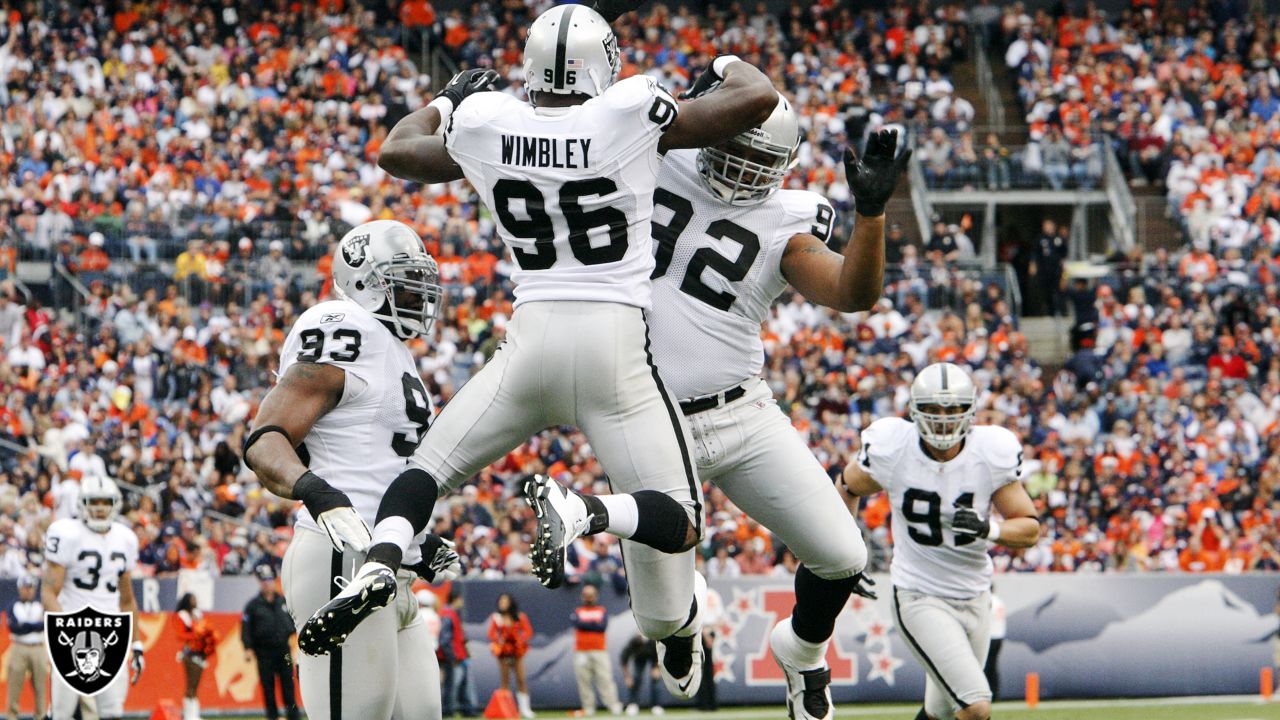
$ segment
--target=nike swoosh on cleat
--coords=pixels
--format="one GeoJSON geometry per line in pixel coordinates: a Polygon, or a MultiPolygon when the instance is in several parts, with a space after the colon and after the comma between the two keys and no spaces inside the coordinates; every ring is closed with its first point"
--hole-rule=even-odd
{"type": "Polygon", "coordinates": [[[688,687],[692,684],[693,677],[691,676],[682,683],[677,683],[679,688],[682,693],[687,692],[688,687]]]}

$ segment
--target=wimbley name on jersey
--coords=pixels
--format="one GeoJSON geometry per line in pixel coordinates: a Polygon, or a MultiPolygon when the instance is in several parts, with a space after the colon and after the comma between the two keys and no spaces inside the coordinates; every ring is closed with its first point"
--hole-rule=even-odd
{"type": "Polygon", "coordinates": [[[501,160],[502,164],[528,167],[578,169],[590,169],[588,152],[591,142],[591,138],[552,138],[502,134],[500,138],[501,146],[501,160]]]}

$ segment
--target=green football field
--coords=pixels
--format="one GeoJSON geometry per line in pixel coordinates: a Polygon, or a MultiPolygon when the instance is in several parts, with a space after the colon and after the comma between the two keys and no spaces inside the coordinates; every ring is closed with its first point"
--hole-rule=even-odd
{"type": "MultiPolygon", "coordinates": [[[[1208,701],[1204,698],[1165,698],[1146,700],[1043,701],[1036,709],[1029,709],[1021,702],[1002,702],[995,705],[992,720],[1280,720],[1280,700],[1267,703],[1247,697],[1216,698],[1208,701]]],[[[669,710],[664,717],[679,720],[705,719],[710,720],[779,720],[786,717],[783,707],[727,707],[717,713],[704,713],[681,710],[669,710]]],[[[914,720],[919,705],[842,705],[837,708],[836,718],[856,718],[860,720],[914,720]]],[[[571,717],[568,712],[543,710],[536,713],[541,720],[558,720],[571,717]]],[[[654,718],[647,712],[642,712],[636,720],[654,718]]],[[[598,712],[593,718],[601,720],[612,717],[598,712]]]]}

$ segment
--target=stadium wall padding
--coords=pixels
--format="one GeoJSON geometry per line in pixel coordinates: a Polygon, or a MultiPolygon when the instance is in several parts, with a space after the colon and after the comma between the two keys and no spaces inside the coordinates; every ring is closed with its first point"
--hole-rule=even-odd
{"type": "MultiPolygon", "coordinates": [[[[1201,694],[1246,694],[1258,691],[1258,670],[1271,662],[1278,617],[1273,613],[1280,574],[1220,575],[1171,574],[1157,575],[1036,574],[1000,576],[996,589],[1008,608],[1008,634],[1000,660],[1002,683],[999,698],[1021,698],[1025,673],[1039,672],[1043,698],[1126,697],[1201,694]]],[[[482,705],[497,683],[497,669],[486,640],[487,621],[499,593],[511,592],[537,632],[525,664],[535,708],[563,708],[577,706],[570,613],[580,600],[577,587],[549,591],[528,580],[467,581],[461,585],[465,601],[464,616],[478,698],[482,705]]],[[[783,680],[767,649],[766,637],[777,617],[789,614],[794,600],[790,578],[772,577],[710,582],[724,608],[714,652],[721,704],[780,704],[783,680]]],[[[839,620],[829,660],[833,671],[833,693],[838,703],[916,701],[923,696],[924,675],[892,624],[889,577],[877,576],[881,599],[872,603],[855,597],[839,620]]],[[[258,588],[251,578],[223,578],[215,584],[210,615],[219,633],[219,652],[206,671],[201,690],[202,705],[209,709],[245,710],[261,707],[255,668],[245,659],[239,638],[239,611],[258,588]]],[[[168,621],[180,586],[177,579],[135,580],[137,596],[147,602],[140,630],[147,649],[148,669],[141,682],[131,690],[127,706],[132,712],[149,712],[161,698],[180,699],[183,675],[174,658],[179,648],[168,621]]],[[[623,591],[607,583],[600,596],[612,615],[607,636],[620,691],[623,687],[617,655],[636,630],[623,591]]],[[[17,595],[13,582],[0,582],[0,602],[7,604],[17,595]]],[[[8,658],[8,630],[0,626],[0,646],[8,658]]],[[[29,689],[22,708],[31,710],[29,689]]]]}

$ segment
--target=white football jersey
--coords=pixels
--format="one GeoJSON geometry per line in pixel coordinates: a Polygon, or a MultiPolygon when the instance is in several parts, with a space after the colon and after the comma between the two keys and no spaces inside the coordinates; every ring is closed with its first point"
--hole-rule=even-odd
{"type": "Polygon", "coordinates": [[[857,462],[888,494],[891,501],[894,545],[890,576],[895,587],[947,598],[970,599],[989,589],[993,567],[986,538],[957,537],[950,527],[956,506],[967,506],[984,516],[990,516],[992,495],[1007,484],[1020,481],[1023,448],[1014,433],[999,426],[973,426],[958,456],[942,464],[925,455],[915,424],[905,419],[893,417],[876,420],[863,431],[857,462]]]}
{"type": "MultiPolygon", "coordinates": [[[[331,364],[345,372],[345,390],[339,403],[315,423],[297,451],[305,464],[333,487],[345,492],[363,519],[372,528],[384,489],[400,474],[425,435],[433,415],[432,402],[420,378],[411,351],[368,311],[350,300],[322,301],[301,314],[283,344],[279,372],[282,377],[295,362],[331,364]]],[[[321,531],[304,507],[299,513],[296,525],[321,531]]]]}
{"type": "Polygon", "coordinates": [[[516,306],[529,301],[562,300],[615,302],[647,308],[650,302],[649,277],[653,267],[650,239],[653,192],[660,164],[657,147],[662,134],[678,115],[677,102],[650,77],[636,76],[611,85],[603,94],[575,107],[537,108],[508,94],[493,92],[472,94],[451,114],[445,134],[446,147],[493,214],[500,237],[511,249],[519,269],[513,274],[516,306]]]}
{"type": "Polygon", "coordinates": [[[667,152],[654,196],[653,229],[656,263],[653,273],[653,308],[649,314],[651,350],[666,386],[676,398],[685,399],[715,393],[760,375],[764,357],[760,329],[775,299],[787,286],[780,264],[789,240],[797,234],[813,234],[826,243],[830,236],[834,212],[826,199],[811,191],[780,189],[759,205],[732,206],[713,194],[697,172],[697,149],[667,152]]]}
{"type": "Polygon", "coordinates": [[[137,563],[139,546],[137,536],[128,526],[114,522],[106,533],[92,531],[80,519],[68,518],[58,520],[51,524],[46,534],[45,547],[46,561],[59,564],[66,569],[65,580],[58,599],[63,611],[72,612],[88,606],[104,612],[119,612],[119,588],[122,574],[131,574],[137,563]]]}

